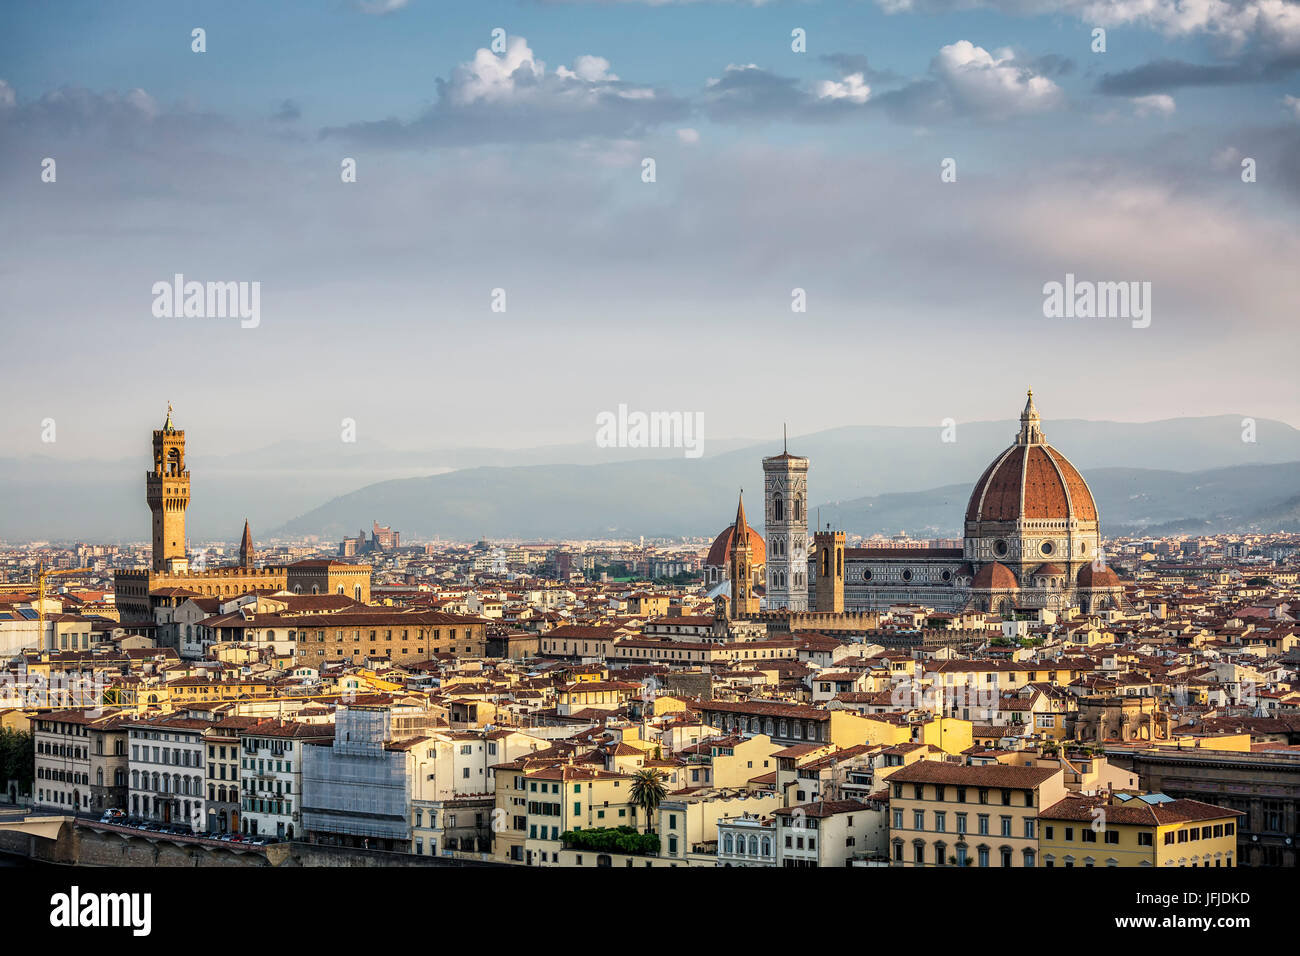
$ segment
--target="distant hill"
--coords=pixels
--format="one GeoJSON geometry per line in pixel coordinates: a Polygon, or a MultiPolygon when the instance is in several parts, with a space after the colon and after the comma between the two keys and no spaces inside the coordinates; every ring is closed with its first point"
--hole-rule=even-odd
{"type": "MultiPolygon", "coordinates": [[[[1207,533],[1214,531],[1300,531],[1300,465],[1300,461],[1276,465],[1248,465],[1188,473],[1142,469],[1102,468],[1085,474],[1100,509],[1103,533],[1110,535],[1207,533]]],[[[904,530],[923,536],[960,536],[971,485],[952,485],[925,491],[865,497],[820,506],[821,521],[859,533],[892,533],[904,530]]]]}
{"type": "MultiPolygon", "coordinates": [[[[706,439],[704,457],[690,460],[668,450],[599,449],[594,442],[516,450],[468,449],[393,450],[370,444],[285,442],[252,452],[221,456],[207,454],[199,434],[189,434],[188,462],[193,476],[188,528],[192,540],[236,540],[247,515],[259,541],[279,532],[340,537],[378,520],[412,537],[704,535],[716,532],[734,515],[736,491],[747,489],[753,520],[761,520],[761,456],[780,452],[779,440],[706,439]]],[[[1183,483],[1212,470],[1300,462],[1300,431],[1282,422],[1258,419],[1255,443],[1241,442],[1241,415],[1225,415],[1134,424],[1069,420],[1044,422],[1046,437],[1075,463],[1098,492],[1106,531],[1163,523],[1240,522],[1283,525],[1294,520],[1299,483],[1283,472],[1260,472],[1254,502],[1218,502],[1214,488],[1198,489],[1183,483]],[[1109,469],[1148,477],[1116,478],[1115,489],[1105,488],[1109,469]]],[[[967,493],[989,461],[1012,441],[1017,424],[1003,421],[958,423],[955,442],[943,443],[939,427],[853,426],[790,438],[790,451],[811,457],[811,501],[825,502],[823,518],[859,532],[908,530],[918,535],[957,532],[967,493]],[[834,507],[861,510],[838,519],[834,507]]],[[[128,458],[74,461],[51,456],[0,460],[0,539],[146,540],[150,531],[142,478],[150,459],[147,434],[128,458]]]]}
{"type": "MultiPolygon", "coordinates": [[[[639,462],[602,466],[540,466],[510,469],[473,469],[427,478],[383,482],[338,498],[286,524],[282,532],[339,534],[357,525],[356,514],[380,514],[413,537],[440,536],[459,539],[501,536],[532,538],[713,534],[733,517],[737,483],[722,469],[706,471],[689,462],[639,462]]],[[[1300,530],[1299,462],[1276,465],[1248,465],[1190,473],[1137,469],[1097,469],[1086,475],[1101,511],[1104,533],[1168,533],[1249,530],[1300,530]]],[[[960,536],[966,501],[977,475],[969,482],[922,491],[881,494],[813,505],[809,519],[861,534],[907,532],[920,536],[960,536]]],[[[762,522],[761,485],[755,480],[747,513],[755,524],[762,522]]]]}

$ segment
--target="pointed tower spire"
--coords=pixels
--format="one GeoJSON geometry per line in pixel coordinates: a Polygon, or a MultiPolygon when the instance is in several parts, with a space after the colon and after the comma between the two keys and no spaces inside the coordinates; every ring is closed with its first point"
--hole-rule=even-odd
{"type": "Polygon", "coordinates": [[[249,523],[247,517],[246,519],[240,546],[240,559],[239,563],[241,567],[250,568],[254,566],[255,554],[249,523]]]}
{"type": "Polygon", "coordinates": [[[169,400],[167,406],[167,412],[165,422],[163,428],[163,432],[170,432],[175,431],[174,425],[172,421],[172,414],[173,408],[172,404],[169,400]]]}
{"type": "Polygon", "coordinates": [[[783,423],[783,454],[788,454],[788,423],[783,423]]]}
{"type": "Polygon", "coordinates": [[[749,529],[744,510],[742,489],[739,497],[736,521],[733,531],[729,564],[729,575],[731,587],[731,598],[730,613],[734,619],[744,618],[758,611],[758,605],[752,594],[753,562],[753,553],[748,534],[749,529]]]}

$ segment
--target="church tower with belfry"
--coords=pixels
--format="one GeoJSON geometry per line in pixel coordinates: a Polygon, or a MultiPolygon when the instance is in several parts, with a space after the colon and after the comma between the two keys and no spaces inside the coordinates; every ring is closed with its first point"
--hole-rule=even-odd
{"type": "Polygon", "coordinates": [[[246,519],[240,546],[238,567],[245,568],[254,568],[256,555],[255,548],[252,540],[250,528],[248,520],[246,519]]]}
{"type": "Polygon", "coordinates": [[[806,505],[809,458],[789,454],[784,437],[782,454],[763,458],[765,504],[766,570],[767,608],[771,610],[783,609],[800,612],[808,611],[807,550],[807,526],[806,505]]]}
{"type": "Polygon", "coordinates": [[[152,513],[152,569],[156,572],[188,572],[185,525],[186,513],[190,498],[190,475],[185,462],[185,432],[176,429],[172,421],[172,407],[169,403],[165,422],[162,429],[153,431],[153,469],[146,473],[146,498],[152,513]]]}
{"type": "Polygon", "coordinates": [[[749,528],[745,517],[742,491],[740,495],[730,557],[731,615],[733,620],[748,618],[758,613],[758,600],[753,595],[753,552],[749,539],[749,528]]]}

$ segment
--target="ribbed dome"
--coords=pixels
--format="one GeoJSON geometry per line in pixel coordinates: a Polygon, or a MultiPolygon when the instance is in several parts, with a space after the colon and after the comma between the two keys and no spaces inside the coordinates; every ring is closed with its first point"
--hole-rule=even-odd
{"type": "Polygon", "coordinates": [[[1076,577],[1077,586],[1084,589],[1095,588],[1121,587],[1121,582],[1117,574],[1108,567],[1096,567],[1090,562],[1081,567],[1076,577]]]}
{"type": "Polygon", "coordinates": [[[990,464],[973,489],[965,515],[967,521],[1061,520],[1097,521],[1097,507],[1086,482],[1065,456],[1044,441],[1031,393],[1021,419],[1021,429],[1016,441],[990,464]]]}
{"type": "Polygon", "coordinates": [[[1006,566],[998,562],[994,562],[984,566],[974,578],[971,587],[975,589],[992,589],[1001,590],[1018,589],[1018,583],[1013,572],[1006,566]]]}

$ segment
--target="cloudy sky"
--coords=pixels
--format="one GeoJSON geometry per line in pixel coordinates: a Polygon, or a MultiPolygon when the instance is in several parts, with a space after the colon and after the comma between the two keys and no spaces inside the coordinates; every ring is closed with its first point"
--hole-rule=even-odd
{"type": "Polygon", "coordinates": [[[336,441],[343,417],[356,420],[358,440],[394,446],[519,446],[593,440],[597,413],[618,407],[703,412],[712,437],[808,432],[848,424],[1011,418],[1033,384],[1044,418],[1145,419],[1230,412],[1300,423],[1295,350],[1300,281],[1300,5],[1282,0],[892,0],[841,2],[263,2],[7,4],[0,14],[0,306],[5,362],[1,435],[11,455],[134,455],[173,400],[179,423],[211,453],[255,448],[284,437],[336,441]],[[152,286],[179,273],[192,280],[260,282],[260,326],[242,329],[237,319],[155,317],[152,286]],[[1070,273],[1087,280],[1151,282],[1152,320],[1044,318],[1042,286],[1070,273]],[[58,442],[41,443],[43,419],[56,419],[58,442]],[[806,290],[807,312],[791,312],[792,289],[806,290]],[[356,160],[357,182],[341,182],[343,159],[356,160]],[[206,53],[191,50],[194,27],[206,31],[206,53]],[[506,290],[506,312],[491,310],[493,289],[506,290]],[[56,182],[42,182],[43,159],[55,159],[56,182]],[[941,181],[943,160],[955,160],[956,182],[941,181]],[[1095,27],[1105,29],[1105,52],[1093,52],[1095,27]],[[643,182],[644,159],[655,160],[655,182],[643,182]]]}

